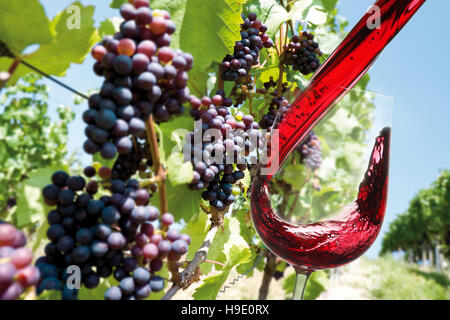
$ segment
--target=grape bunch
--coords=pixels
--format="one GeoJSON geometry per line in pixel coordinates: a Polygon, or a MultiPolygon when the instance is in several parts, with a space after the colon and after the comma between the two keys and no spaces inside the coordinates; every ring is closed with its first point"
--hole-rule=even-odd
{"type": "Polygon", "coordinates": [[[160,223],[162,227],[160,231],[154,229],[153,223],[145,222],[142,224],[137,232],[133,232],[134,245],[130,248],[131,256],[125,258],[121,267],[116,269],[114,276],[117,281],[119,281],[119,286],[114,286],[108,289],[105,293],[105,300],[129,300],[144,299],[148,297],[151,292],[158,292],[164,289],[166,281],[155,273],[162,269],[164,263],[164,259],[171,261],[178,261],[188,250],[191,239],[187,234],[181,234],[174,229],[166,230],[174,223],[174,218],[170,213],[166,213],[161,216],[160,223]]]}
{"type": "Polygon", "coordinates": [[[136,140],[136,149],[132,153],[124,154],[120,154],[115,162],[113,166],[111,175],[112,179],[119,179],[124,181],[128,180],[139,171],[139,174],[143,174],[147,172],[149,167],[153,165],[152,159],[150,155],[150,150],[149,144],[136,140]]]}
{"type": "Polygon", "coordinates": [[[246,99],[250,96],[252,92],[254,87],[253,82],[253,77],[249,75],[246,78],[241,81],[241,83],[236,83],[232,89],[230,95],[231,98],[234,106],[237,107],[243,103],[244,103],[246,99]]]}
{"type": "Polygon", "coordinates": [[[297,146],[297,150],[300,154],[301,158],[301,162],[309,169],[313,171],[317,170],[320,166],[322,162],[321,142],[317,135],[312,131],[311,131],[307,138],[299,145],[297,146]]]}
{"type": "MultiPolygon", "coordinates": [[[[289,101],[282,96],[278,96],[277,83],[273,79],[273,77],[270,77],[270,80],[264,84],[264,89],[257,89],[257,93],[263,95],[266,100],[270,101],[269,109],[268,109],[267,113],[263,115],[259,123],[260,127],[264,129],[270,130],[272,127],[276,118],[278,114],[284,114],[285,111],[290,108],[289,101]]],[[[287,92],[287,83],[283,83],[282,86],[281,93],[284,94],[287,92]]]]}
{"type": "Polygon", "coordinates": [[[211,206],[219,210],[225,209],[229,205],[234,202],[236,193],[240,191],[232,186],[244,177],[247,166],[245,157],[249,155],[252,148],[252,142],[257,143],[260,136],[259,127],[251,115],[246,115],[239,111],[233,115],[223,104],[224,99],[223,92],[219,91],[217,95],[212,98],[207,97],[191,99],[192,110],[191,115],[197,120],[202,120],[202,126],[197,126],[194,131],[187,135],[185,148],[188,154],[186,161],[190,161],[193,165],[194,171],[194,176],[189,186],[193,190],[205,190],[202,195],[203,199],[209,202],[211,206]],[[216,129],[217,136],[208,136],[208,129],[216,129]],[[195,136],[200,136],[200,144],[196,145],[195,136]]]}
{"type": "Polygon", "coordinates": [[[254,13],[250,13],[247,17],[243,16],[243,22],[241,25],[241,40],[235,43],[233,55],[227,55],[224,59],[221,65],[221,78],[226,81],[232,81],[241,82],[246,79],[250,72],[251,68],[259,63],[260,50],[264,48],[269,48],[273,46],[273,42],[265,32],[267,31],[267,26],[263,25],[261,21],[257,19],[257,15],[254,13]]]}
{"type": "MultiPolygon", "coordinates": [[[[110,168],[103,167],[97,171],[92,167],[86,167],[83,174],[92,179],[97,173],[103,179],[102,183],[111,195],[103,195],[98,200],[93,197],[98,191],[99,183],[93,179],[87,183],[82,176],[69,176],[65,171],[57,171],[52,176],[52,182],[43,189],[44,200],[49,205],[57,207],[48,214],[47,220],[50,226],[46,233],[50,241],[45,248],[45,256],[38,259],[36,265],[40,270],[42,279],[37,289],[38,295],[45,290],[61,290],[63,299],[71,300],[77,298],[77,289],[72,289],[66,284],[68,277],[68,266],[77,265],[81,272],[81,281],[86,288],[92,289],[98,286],[101,278],[106,278],[112,275],[119,281],[136,274],[136,290],[132,294],[134,298],[141,299],[148,297],[150,291],[137,285],[143,284],[138,275],[142,273],[141,269],[145,269],[156,284],[150,287],[153,291],[157,291],[157,285],[161,286],[161,282],[156,274],[162,267],[164,258],[178,260],[188,250],[189,237],[167,229],[175,220],[169,212],[162,215],[156,207],[149,205],[150,193],[145,189],[139,187],[139,182],[133,179],[126,181],[108,178],[112,175],[110,168]],[[155,228],[158,218],[161,231],[155,228]]],[[[122,296],[131,295],[129,291],[122,296]]]]}
{"type": "Polygon", "coordinates": [[[0,300],[16,300],[28,288],[34,286],[38,283],[40,276],[39,270],[31,264],[33,258],[32,251],[25,247],[27,241],[24,233],[18,230],[12,225],[0,221],[0,300]]]}
{"type": "Polygon", "coordinates": [[[288,66],[292,66],[293,70],[300,71],[303,75],[307,75],[317,70],[320,65],[319,57],[323,55],[319,48],[319,44],[314,41],[314,34],[305,31],[300,35],[294,35],[291,40],[289,44],[286,45],[284,59],[284,64],[288,66]]]}
{"type": "Polygon", "coordinates": [[[156,122],[166,122],[174,115],[181,115],[184,111],[182,104],[189,100],[189,89],[187,88],[188,72],[193,67],[193,58],[190,54],[170,48],[171,36],[175,31],[175,25],[167,11],[150,9],[148,0],[138,0],[133,4],[127,3],[121,7],[120,12],[124,20],[120,26],[120,31],[113,36],[107,35],[102,42],[93,47],[92,55],[96,62],[94,66],[94,73],[105,78],[99,93],[93,94],[89,99],[89,108],[83,115],[84,122],[88,125],[85,131],[87,138],[83,149],[90,154],[100,153],[103,158],[112,159],[117,154],[127,154],[131,152],[133,145],[131,137],[143,137],[145,129],[145,122],[152,113],[156,122]]]}

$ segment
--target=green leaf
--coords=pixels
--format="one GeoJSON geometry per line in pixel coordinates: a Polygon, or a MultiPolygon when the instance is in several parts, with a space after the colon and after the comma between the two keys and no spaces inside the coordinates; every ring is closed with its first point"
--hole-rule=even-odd
{"type": "Polygon", "coordinates": [[[92,289],[87,289],[86,287],[82,286],[78,293],[78,299],[81,300],[104,300],[104,294],[107,290],[108,288],[112,286],[111,283],[117,283],[117,281],[111,276],[110,278],[101,280],[99,285],[96,288],[92,289]]]}
{"type": "Polygon", "coordinates": [[[184,17],[180,32],[180,48],[184,51],[191,53],[195,59],[194,67],[190,74],[190,84],[195,83],[197,94],[206,94],[206,85],[207,78],[205,74],[213,62],[221,63],[226,54],[231,54],[236,41],[240,40],[241,6],[238,0],[217,0],[213,1],[203,0],[187,0],[185,7],[184,17]]]}
{"type": "Polygon", "coordinates": [[[194,127],[194,121],[191,117],[187,116],[182,116],[174,119],[169,122],[162,123],[157,127],[159,131],[160,135],[160,141],[159,146],[160,156],[163,161],[167,160],[173,152],[182,152],[182,148],[184,144],[184,138],[187,133],[193,131],[194,127]]]}
{"type": "MultiPolygon", "coordinates": [[[[43,7],[38,0],[1,0],[0,5],[1,18],[0,21],[0,41],[4,42],[10,50],[16,55],[20,55],[27,46],[35,44],[44,45],[52,43],[52,34],[53,30],[51,29],[43,7]]],[[[2,68],[1,70],[7,70],[2,68]]]]}
{"type": "Polygon", "coordinates": [[[162,138],[159,143],[160,155],[167,167],[169,172],[168,174],[168,178],[173,186],[187,184],[192,181],[193,173],[192,164],[188,162],[184,162],[184,158],[182,153],[185,142],[185,137],[187,133],[193,130],[194,120],[189,117],[179,117],[169,122],[160,124],[158,128],[162,138]]]}
{"type": "Polygon", "coordinates": [[[92,155],[92,163],[98,163],[102,165],[100,166],[105,166],[111,168],[112,168],[118,156],[117,154],[113,159],[105,159],[102,157],[101,156],[100,152],[96,153],[97,154],[92,155]]]}
{"type": "Polygon", "coordinates": [[[38,296],[38,300],[62,300],[61,294],[62,295],[61,291],[57,290],[46,290],[38,296]]]}
{"type": "MultiPolygon", "coordinates": [[[[201,191],[197,191],[191,190],[185,185],[173,185],[169,179],[166,183],[166,187],[168,207],[169,212],[173,214],[176,219],[183,219],[188,222],[192,217],[198,213],[201,199],[201,191]]],[[[158,192],[153,198],[153,205],[159,207],[158,192]]]]}
{"type": "Polygon", "coordinates": [[[110,3],[110,7],[116,9],[118,9],[124,4],[129,2],[126,0],[113,0],[111,4],[110,3]]]}
{"type": "MultiPolygon", "coordinates": [[[[325,291],[324,283],[328,282],[327,281],[327,277],[325,271],[317,271],[312,274],[309,278],[307,282],[303,299],[306,300],[315,300],[319,296],[321,292],[325,291]]],[[[291,295],[294,292],[296,274],[294,273],[284,279],[283,288],[287,294],[291,295]]]]}
{"type": "Polygon", "coordinates": [[[168,174],[168,178],[173,186],[189,184],[193,178],[193,165],[189,162],[184,162],[184,158],[182,153],[172,153],[167,161],[168,174]]]}
{"type": "Polygon", "coordinates": [[[246,242],[250,245],[253,243],[253,238],[255,234],[254,229],[251,223],[250,218],[250,214],[248,209],[246,205],[245,208],[244,208],[240,210],[234,215],[239,222],[240,228],[240,235],[244,238],[246,242]]]}
{"type": "Polygon", "coordinates": [[[300,164],[296,164],[296,165],[289,166],[284,169],[283,175],[283,179],[287,182],[292,185],[292,186],[295,190],[299,191],[302,189],[306,182],[306,171],[305,166],[300,164]]]}
{"type": "MultiPolygon", "coordinates": [[[[211,260],[223,263],[226,263],[227,259],[227,255],[229,251],[232,246],[237,246],[241,248],[247,248],[248,245],[244,238],[240,234],[240,224],[238,220],[234,217],[227,217],[224,219],[223,228],[218,229],[208,252],[208,259],[211,260]]],[[[200,267],[204,275],[212,271],[212,264],[202,264],[200,267]]]]}
{"type": "MultiPolygon", "coordinates": [[[[289,13],[288,18],[294,21],[305,20],[314,24],[320,24],[325,22],[316,23],[317,21],[321,21],[322,17],[315,12],[321,7],[321,0],[303,0],[295,2],[291,9],[289,13]]],[[[325,17],[326,19],[326,14],[325,17]]]]}
{"type": "Polygon", "coordinates": [[[191,219],[183,230],[183,233],[190,235],[191,239],[191,243],[189,247],[193,250],[189,250],[186,260],[191,260],[203,243],[205,237],[210,227],[210,222],[208,216],[205,212],[201,211],[198,215],[196,215],[191,219]]]}
{"type": "MultiPolygon", "coordinates": [[[[69,14],[64,10],[57,14],[50,24],[50,28],[55,35],[51,43],[42,44],[39,49],[32,54],[24,56],[25,61],[48,74],[58,76],[64,76],[66,71],[72,63],[81,64],[93,45],[100,40],[95,28],[93,16],[94,12],[94,6],[83,6],[78,1],[73,4],[80,9],[80,29],[69,29],[67,22],[72,19],[73,13],[69,14]]],[[[12,86],[19,78],[32,71],[23,65],[19,65],[8,84],[12,86]]],[[[12,61],[10,58],[2,58],[0,61],[0,70],[7,70],[12,61]]],[[[35,27],[30,27],[29,30],[35,30],[35,27]]]]}
{"type": "Polygon", "coordinates": [[[179,28],[181,28],[185,14],[186,7],[187,3],[187,0],[152,0],[151,3],[152,8],[155,9],[167,10],[171,15],[171,20],[176,24],[177,28],[176,32],[172,36],[171,47],[176,48],[180,48],[180,35],[179,28]]]}
{"type": "Polygon", "coordinates": [[[216,299],[218,293],[227,279],[233,267],[241,263],[245,263],[250,261],[251,256],[250,252],[248,248],[244,248],[237,246],[232,246],[229,251],[227,257],[227,263],[225,268],[220,274],[216,275],[206,278],[201,286],[197,288],[193,296],[195,300],[212,300],[216,299]]]}
{"type": "Polygon", "coordinates": [[[46,216],[47,207],[43,202],[41,194],[43,187],[50,183],[50,178],[53,172],[58,169],[54,167],[50,167],[48,168],[42,168],[34,171],[28,175],[29,178],[25,180],[18,192],[18,198],[16,216],[18,227],[22,227],[41,220],[45,220],[46,216]]]}
{"type": "Polygon", "coordinates": [[[338,0],[321,0],[322,4],[324,8],[327,12],[332,12],[335,8],[337,4],[338,0]]]}
{"type": "Polygon", "coordinates": [[[46,234],[48,227],[49,229],[49,225],[46,218],[37,228],[37,230],[35,234],[32,239],[33,244],[32,248],[33,252],[34,252],[39,249],[43,241],[47,241],[48,239],[46,234]]]}
{"type": "Polygon", "coordinates": [[[102,38],[106,35],[114,35],[116,31],[116,26],[113,21],[112,19],[108,19],[108,18],[101,22],[99,29],[98,27],[98,31],[100,38],[102,38]]]}
{"type": "Polygon", "coordinates": [[[288,20],[289,15],[285,8],[279,4],[276,0],[252,0],[247,2],[246,7],[246,13],[253,12],[257,13],[259,19],[267,25],[268,29],[267,33],[271,36],[275,35],[279,27],[283,22],[288,20]]]}

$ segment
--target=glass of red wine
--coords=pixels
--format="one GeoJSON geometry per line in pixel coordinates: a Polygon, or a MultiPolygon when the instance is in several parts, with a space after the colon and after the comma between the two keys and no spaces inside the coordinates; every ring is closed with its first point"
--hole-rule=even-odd
{"type": "Polygon", "coordinates": [[[253,182],[252,197],[252,217],[256,230],[268,249],[294,267],[297,273],[297,281],[294,293],[296,299],[301,298],[308,278],[315,271],[339,267],[356,259],[366,252],[379,234],[385,213],[389,172],[389,159],[393,98],[365,91],[361,92],[354,89],[353,95],[359,96],[367,101],[361,102],[363,114],[351,114],[353,108],[358,109],[358,102],[354,107],[351,99],[345,99],[334,108],[314,129],[289,157],[284,166],[268,180],[266,175],[258,175],[253,182]],[[285,197],[272,209],[272,194],[287,188],[288,192],[280,193],[285,197]],[[298,176],[288,179],[289,185],[285,185],[286,178],[297,172],[298,176]]]}
{"type": "MultiPolygon", "coordinates": [[[[367,169],[358,187],[355,201],[347,206],[335,217],[298,225],[292,224],[279,217],[272,207],[270,196],[270,181],[301,142],[308,136],[315,125],[329,113],[335,106],[355,85],[373,64],[381,52],[425,2],[425,0],[378,0],[357,24],[345,39],[318,70],[300,96],[275,124],[272,133],[276,132],[279,139],[278,143],[271,146],[271,152],[265,165],[260,165],[252,184],[251,205],[252,220],[259,235],[269,250],[292,265],[297,270],[297,283],[293,299],[301,299],[309,275],[316,270],[332,268],[349,263],[363,254],[375,240],[380,230],[386,208],[391,127],[383,121],[373,122],[374,127],[380,126],[378,135],[371,144],[371,152],[367,169]]],[[[351,193],[355,190],[340,190],[351,193]]]]}

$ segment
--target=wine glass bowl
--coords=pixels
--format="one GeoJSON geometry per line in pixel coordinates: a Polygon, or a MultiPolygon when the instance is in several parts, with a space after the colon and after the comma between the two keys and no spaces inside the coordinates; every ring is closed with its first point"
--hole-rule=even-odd
{"type": "Polygon", "coordinates": [[[252,196],[252,219],[258,233],[264,243],[272,252],[298,269],[306,272],[337,267],[351,262],[363,254],[375,240],[380,230],[386,209],[389,163],[390,137],[391,129],[385,126],[381,131],[375,142],[366,173],[359,187],[357,198],[353,203],[346,206],[334,217],[325,221],[296,225],[287,222],[275,213],[271,205],[268,177],[258,175],[253,183],[252,196]]]}
{"type": "MultiPolygon", "coordinates": [[[[295,207],[289,218],[280,214],[272,206],[272,192],[277,181],[283,181],[284,167],[292,166],[296,150],[278,172],[268,175],[256,174],[252,183],[251,211],[252,221],[259,236],[270,251],[294,267],[298,273],[308,275],[317,270],[335,268],[346,264],[356,259],[365,253],[375,241],[380,231],[386,210],[388,187],[392,108],[393,98],[365,91],[357,93],[366,100],[362,103],[370,105],[368,113],[364,118],[366,130],[359,127],[345,129],[344,137],[336,137],[336,132],[329,129],[330,123],[343,125],[342,115],[349,115],[349,100],[343,99],[313,130],[318,133],[318,137],[323,145],[332,150],[323,155],[322,164],[318,171],[305,173],[293,179],[306,181],[297,183],[303,188],[291,191],[290,195],[298,193],[295,201],[302,201],[306,194],[303,189],[308,188],[307,192],[318,195],[321,191],[313,190],[320,187],[340,198],[334,201],[331,209],[327,207],[327,199],[321,202],[313,208],[295,207]],[[344,153],[350,163],[337,169],[337,164],[344,153]],[[359,144],[350,136],[359,131],[359,144]],[[313,175],[316,182],[311,182],[313,175]]],[[[305,167],[304,163],[296,164],[305,167]]]]}

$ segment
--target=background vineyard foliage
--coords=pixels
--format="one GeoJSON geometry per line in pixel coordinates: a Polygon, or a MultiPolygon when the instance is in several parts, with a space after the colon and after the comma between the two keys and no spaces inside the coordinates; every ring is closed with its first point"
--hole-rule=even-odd
{"type": "Polygon", "coordinates": [[[391,223],[387,232],[383,240],[381,253],[385,254],[390,252],[401,251],[405,252],[405,259],[409,261],[416,262],[425,258],[438,263],[442,263],[441,258],[437,257],[440,253],[448,260],[450,255],[450,170],[443,170],[437,180],[428,188],[421,190],[411,201],[408,209],[405,213],[398,215],[396,219],[391,223]]]}
{"type": "MultiPolygon", "coordinates": [[[[18,207],[1,217],[29,230],[36,251],[41,247],[47,227],[45,216],[49,210],[40,199],[40,190],[46,184],[55,166],[76,172],[80,169],[63,160],[67,153],[65,146],[67,139],[67,123],[73,119],[73,114],[66,109],[61,109],[60,118],[54,123],[48,118],[45,101],[48,94],[35,75],[28,75],[14,87],[15,81],[31,71],[20,66],[6,91],[2,105],[8,105],[2,112],[2,119],[9,114],[9,119],[2,120],[2,136],[16,139],[2,142],[1,156],[6,158],[2,163],[2,188],[14,185],[0,195],[14,195],[18,200],[18,207]],[[11,119],[23,118],[22,126],[16,126],[11,119]],[[24,97],[28,92],[32,98],[24,97]]],[[[235,41],[239,40],[240,12],[255,12],[268,26],[268,34],[275,40],[281,23],[290,19],[305,19],[321,45],[324,60],[344,37],[343,29],[347,21],[337,15],[336,0],[310,0],[294,1],[288,11],[275,0],[217,0],[213,1],[191,0],[152,0],[152,7],[169,10],[178,27],[172,46],[192,53],[195,59],[194,69],[190,73],[189,86],[192,92],[199,96],[215,92],[218,67],[225,55],[232,52],[235,41]]],[[[337,140],[343,145],[365,146],[366,132],[370,127],[373,107],[372,96],[365,91],[370,78],[366,75],[339,105],[315,130],[323,143],[323,156],[333,169],[331,173],[324,170],[316,173],[321,190],[316,190],[311,183],[305,183],[313,174],[298,164],[287,163],[280,178],[291,184],[296,193],[285,195],[283,190],[272,199],[281,206],[284,198],[285,209],[295,207],[293,219],[297,219],[307,211],[313,217],[320,217],[353,200],[354,194],[343,194],[338,191],[354,185],[354,168],[350,153],[330,151],[338,147],[337,140]],[[345,127],[339,120],[343,117],[350,119],[345,127]],[[326,199],[327,205],[324,211],[322,204],[326,199]]],[[[98,29],[94,28],[93,14],[95,7],[78,5],[82,11],[81,30],[64,30],[65,10],[49,22],[38,0],[28,0],[19,21],[28,21],[33,15],[34,27],[39,35],[24,35],[25,42],[20,45],[15,44],[11,31],[11,24],[4,24],[13,17],[5,17],[0,25],[0,37],[16,54],[50,74],[60,76],[74,63],[81,63],[92,45],[104,35],[114,33],[115,19],[103,21],[98,29]],[[23,54],[26,46],[36,43],[42,46],[32,54],[23,54]],[[60,59],[53,58],[57,52],[60,59]]],[[[249,200],[242,194],[225,217],[223,226],[214,238],[207,258],[226,265],[201,264],[201,270],[205,278],[194,294],[194,299],[214,299],[221,288],[226,282],[231,269],[236,267],[239,273],[245,273],[258,261],[256,267],[261,271],[264,267],[264,259],[259,259],[261,243],[255,233],[249,217],[249,200]]],[[[203,241],[210,223],[206,214],[200,210],[201,193],[188,191],[185,183],[191,179],[192,171],[176,161],[171,153],[173,147],[181,144],[182,130],[193,131],[193,121],[186,115],[157,127],[162,142],[159,146],[163,162],[170,171],[167,189],[169,209],[179,221],[179,226],[193,238],[187,260],[193,256],[203,241]]],[[[253,70],[257,86],[278,75],[279,58],[274,47],[260,57],[264,65],[253,70]]],[[[289,88],[288,96],[293,97],[296,88],[303,89],[309,79],[289,70],[284,76],[289,88]]],[[[253,98],[240,106],[240,110],[261,115],[269,108],[267,101],[261,98],[253,98]]],[[[89,292],[81,291],[80,298],[102,299],[104,288],[114,284],[114,279],[108,279],[98,288],[89,292]]],[[[323,288],[318,280],[313,278],[310,285],[316,292],[309,294],[314,298],[323,288]]],[[[0,59],[0,70],[8,69],[12,59],[4,57],[0,59]]],[[[110,5],[117,9],[126,0],[114,0],[110,5]]],[[[2,1],[2,5],[19,5],[22,1],[2,1]]],[[[26,32],[31,26],[14,27],[17,32],[26,32]]],[[[158,206],[156,194],[151,200],[158,206]]],[[[245,184],[251,183],[248,172],[245,184]]],[[[159,299],[160,295],[152,295],[150,299],[159,299]]],[[[286,291],[291,290],[286,279],[286,291]]],[[[281,264],[277,267],[281,270],[286,266],[281,264]]],[[[226,86],[227,94],[232,86],[226,86]]]]}
{"type": "MultiPolygon", "coordinates": [[[[67,126],[74,118],[74,113],[70,108],[61,106],[57,111],[57,119],[51,118],[48,106],[48,89],[40,76],[33,74],[28,74],[17,83],[3,90],[1,96],[0,130],[2,138],[0,146],[0,218],[8,215],[20,228],[28,223],[28,217],[23,216],[20,205],[18,213],[14,204],[18,201],[22,204],[21,200],[25,197],[24,187],[31,182],[35,171],[62,164],[69,159],[63,160],[67,154],[66,146],[68,133],[67,126]]],[[[39,199],[40,194],[36,194],[39,199]]]]}

